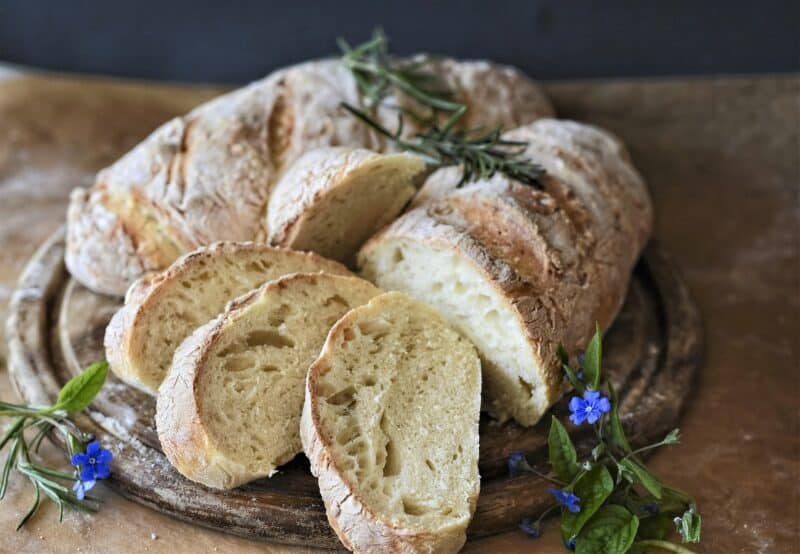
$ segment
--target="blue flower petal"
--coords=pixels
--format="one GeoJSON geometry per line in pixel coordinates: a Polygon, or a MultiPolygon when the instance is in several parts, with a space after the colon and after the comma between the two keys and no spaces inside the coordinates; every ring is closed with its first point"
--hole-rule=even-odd
{"type": "Polygon", "coordinates": [[[95,486],[96,482],[96,480],[89,480],[83,482],[83,487],[85,491],[89,491],[90,490],[95,486]]]}
{"type": "Polygon", "coordinates": [[[513,452],[509,455],[508,464],[508,471],[510,476],[514,477],[520,474],[520,465],[525,461],[525,456],[524,452],[516,451],[518,452],[513,452]]]}
{"type": "Polygon", "coordinates": [[[95,467],[95,475],[96,479],[106,479],[110,474],[110,470],[107,464],[96,464],[95,467]]]}
{"type": "Polygon", "coordinates": [[[77,467],[87,465],[90,457],[87,454],[83,453],[76,453],[71,456],[71,461],[72,465],[77,467]]]}
{"type": "Polygon", "coordinates": [[[106,464],[110,463],[112,461],[113,457],[112,453],[108,449],[103,449],[98,453],[96,457],[97,463],[106,464]]]}
{"type": "Polygon", "coordinates": [[[101,449],[100,442],[96,440],[89,443],[86,450],[86,454],[92,457],[96,457],[100,453],[101,449]]]}
{"type": "Polygon", "coordinates": [[[583,413],[579,412],[574,412],[576,413],[571,414],[569,418],[575,425],[579,425],[585,420],[585,416],[583,413]]]}
{"type": "Polygon", "coordinates": [[[85,496],[85,488],[82,482],[79,480],[74,483],[72,488],[78,500],[84,500],[85,496]]]}
{"type": "Polygon", "coordinates": [[[565,548],[572,551],[575,550],[576,546],[576,539],[563,540],[565,548]]]}
{"type": "Polygon", "coordinates": [[[582,409],[585,403],[581,398],[577,396],[573,396],[569,403],[569,410],[572,412],[576,412],[582,409]]]}
{"type": "Polygon", "coordinates": [[[80,476],[81,481],[89,481],[95,479],[95,474],[94,467],[89,465],[85,465],[80,471],[79,478],[80,476]]]}
{"type": "Polygon", "coordinates": [[[599,409],[602,413],[606,413],[610,411],[611,407],[609,399],[605,397],[602,397],[599,401],[597,405],[599,409]]]}
{"type": "Polygon", "coordinates": [[[519,527],[528,537],[533,538],[539,538],[541,535],[541,531],[539,527],[537,522],[532,521],[531,518],[524,518],[519,522],[519,527]]]}
{"type": "Polygon", "coordinates": [[[597,391],[591,390],[587,390],[584,395],[584,400],[589,403],[593,403],[597,401],[601,394],[597,391]]]}

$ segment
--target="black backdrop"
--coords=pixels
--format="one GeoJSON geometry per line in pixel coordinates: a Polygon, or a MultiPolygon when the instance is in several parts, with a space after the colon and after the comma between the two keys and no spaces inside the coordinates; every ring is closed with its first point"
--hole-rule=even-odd
{"type": "Polygon", "coordinates": [[[382,25],[392,40],[392,50],[398,53],[425,51],[464,57],[485,57],[519,66],[538,79],[564,78],[784,72],[800,70],[800,0],[778,0],[713,2],[608,0],[604,1],[531,0],[523,1],[407,1],[355,0],[308,1],[164,0],[91,1],[69,0],[0,0],[0,60],[52,69],[160,79],[220,82],[241,82],[257,78],[275,67],[335,52],[334,37],[342,35],[354,43],[367,38],[373,26],[382,25]]]}

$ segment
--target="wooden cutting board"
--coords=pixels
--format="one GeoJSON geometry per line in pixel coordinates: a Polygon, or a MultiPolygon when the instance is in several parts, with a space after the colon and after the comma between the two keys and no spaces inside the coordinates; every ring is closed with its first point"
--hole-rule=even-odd
{"type": "MultiPolygon", "coordinates": [[[[154,399],[111,378],[90,409],[78,422],[85,430],[95,433],[115,454],[110,483],[125,496],[161,512],[200,525],[251,538],[326,548],[341,547],[325,518],[324,507],[303,454],[282,468],[278,475],[226,492],[213,491],[183,478],[171,467],[161,452],[154,427],[154,399]]],[[[623,422],[636,445],[656,440],[676,425],[702,357],[702,332],[699,314],[668,257],[656,243],[650,243],[637,267],[623,309],[605,339],[605,371],[619,390],[623,422]]],[[[106,325],[122,300],[93,293],[69,277],[63,264],[64,238],[63,229],[54,234],[32,257],[12,298],[7,325],[11,378],[21,397],[28,403],[50,404],[65,381],[88,364],[104,357],[102,342],[106,325]]],[[[511,422],[500,425],[484,417],[481,422],[480,453],[481,492],[475,516],[468,533],[471,539],[513,528],[522,516],[535,516],[552,503],[545,480],[531,474],[509,478],[505,463],[510,452],[525,451],[530,461],[546,473],[546,435],[549,417],[533,428],[523,428],[511,422]]],[[[577,447],[585,453],[591,446],[591,437],[572,428],[577,447]]],[[[552,409],[566,423],[566,399],[552,409]]]]}

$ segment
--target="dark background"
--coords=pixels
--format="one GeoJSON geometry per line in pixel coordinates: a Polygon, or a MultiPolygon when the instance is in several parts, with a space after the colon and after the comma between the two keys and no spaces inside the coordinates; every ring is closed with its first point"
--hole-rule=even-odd
{"type": "Polygon", "coordinates": [[[800,1],[700,2],[526,0],[522,1],[427,1],[383,2],[379,0],[279,1],[128,0],[124,1],[0,0],[0,60],[52,69],[159,79],[234,83],[255,79],[282,65],[335,53],[335,37],[344,36],[352,43],[367,39],[373,26],[382,25],[392,40],[392,51],[400,54],[423,51],[463,57],[488,58],[516,65],[538,79],[602,77],[789,72],[800,70],[800,1]]]}

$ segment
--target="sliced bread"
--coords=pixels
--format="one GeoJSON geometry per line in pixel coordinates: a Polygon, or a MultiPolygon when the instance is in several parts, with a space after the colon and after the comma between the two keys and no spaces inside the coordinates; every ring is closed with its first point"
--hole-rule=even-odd
{"type": "Polygon", "coordinates": [[[275,186],[268,205],[267,222],[270,243],[300,250],[313,251],[324,256],[350,264],[360,246],[379,229],[396,218],[415,193],[424,178],[426,165],[421,158],[407,154],[378,154],[369,150],[340,147],[329,147],[310,151],[298,159],[275,186]]]}
{"type": "Polygon", "coordinates": [[[552,327],[546,319],[548,311],[540,310],[534,293],[509,262],[496,257],[463,225],[438,219],[434,211],[420,208],[407,213],[362,249],[363,274],[386,290],[400,290],[438,309],[447,320],[476,346],[481,356],[484,380],[484,409],[501,422],[512,417],[524,425],[533,425],[557,397],[560,385],[557,368],[548,363],[554,360],[558,337],[548,333],[552,327]]]}
{"type": "Polygon", "coordinates": [[[478,428],[481,388],[480,363],[474,347],[431,308],[397,292],[383,294],[345,315],[330,331],[321,354],[308,371],[301,428],[303,446],[319,484],[329,522],[345,546],[355,552],[457,552],[466,541],[466,529],[476,506],[480,483],[478,468],[478,428]]]}
{"type": "Polygon", "coordinates": [[[484,407],[499,420],[513,418],[524,425],[534,425],[562,392],[557,350],[560,343],[573,353],[590,338],[596,320],[605,327],[611,323],[624,299],[631,270],[652,226],[652,210],[646,188],[620,143],[599,129],[571,122],[544,120],[508,133],[508,137],[529,141],[527,153],[548,170],[540,191],[498,175],[455,191],[460,175],[456,168],[434,173],[415,201],[416,206],[363,246],[358,259],[363,275],[385,289],[402,291],[439,309],[444,316],[476,345],[481,355],[484,373],[484,407]]]}
{"type": "Polygon", "coordinates": [[[114,316],[106,330],[105,339],[106,356],[112,370],[121,380],[146,392],[155,395],[171,363],[175,349],[198,327],[219,314],[227,302],[269,281],[290,273],[323,271],[328,273],[348,275],[349,271],[339,264],[316,255],[304,253],[252,243],[220,242],[185,255],[162,273],[143,277],[133,284],[127,293],[124,306],[114,316]]]}
{"type": "Polygon", "coordinates": [[[258,478],[273,475],[278,466],[289,461],[301,451],[299,428],[307,370],[319,353],[331,326],[350,309],[365,303],[381,292],[371,284],[356,277],[316,273],[290,275],[268,283],[230,303],[220,316],[198,329],[182,343],[158,395],[156,419],[158,434],[164,453],[176,469],[187,478],[213,488],[228,489],[258,478]]]}

